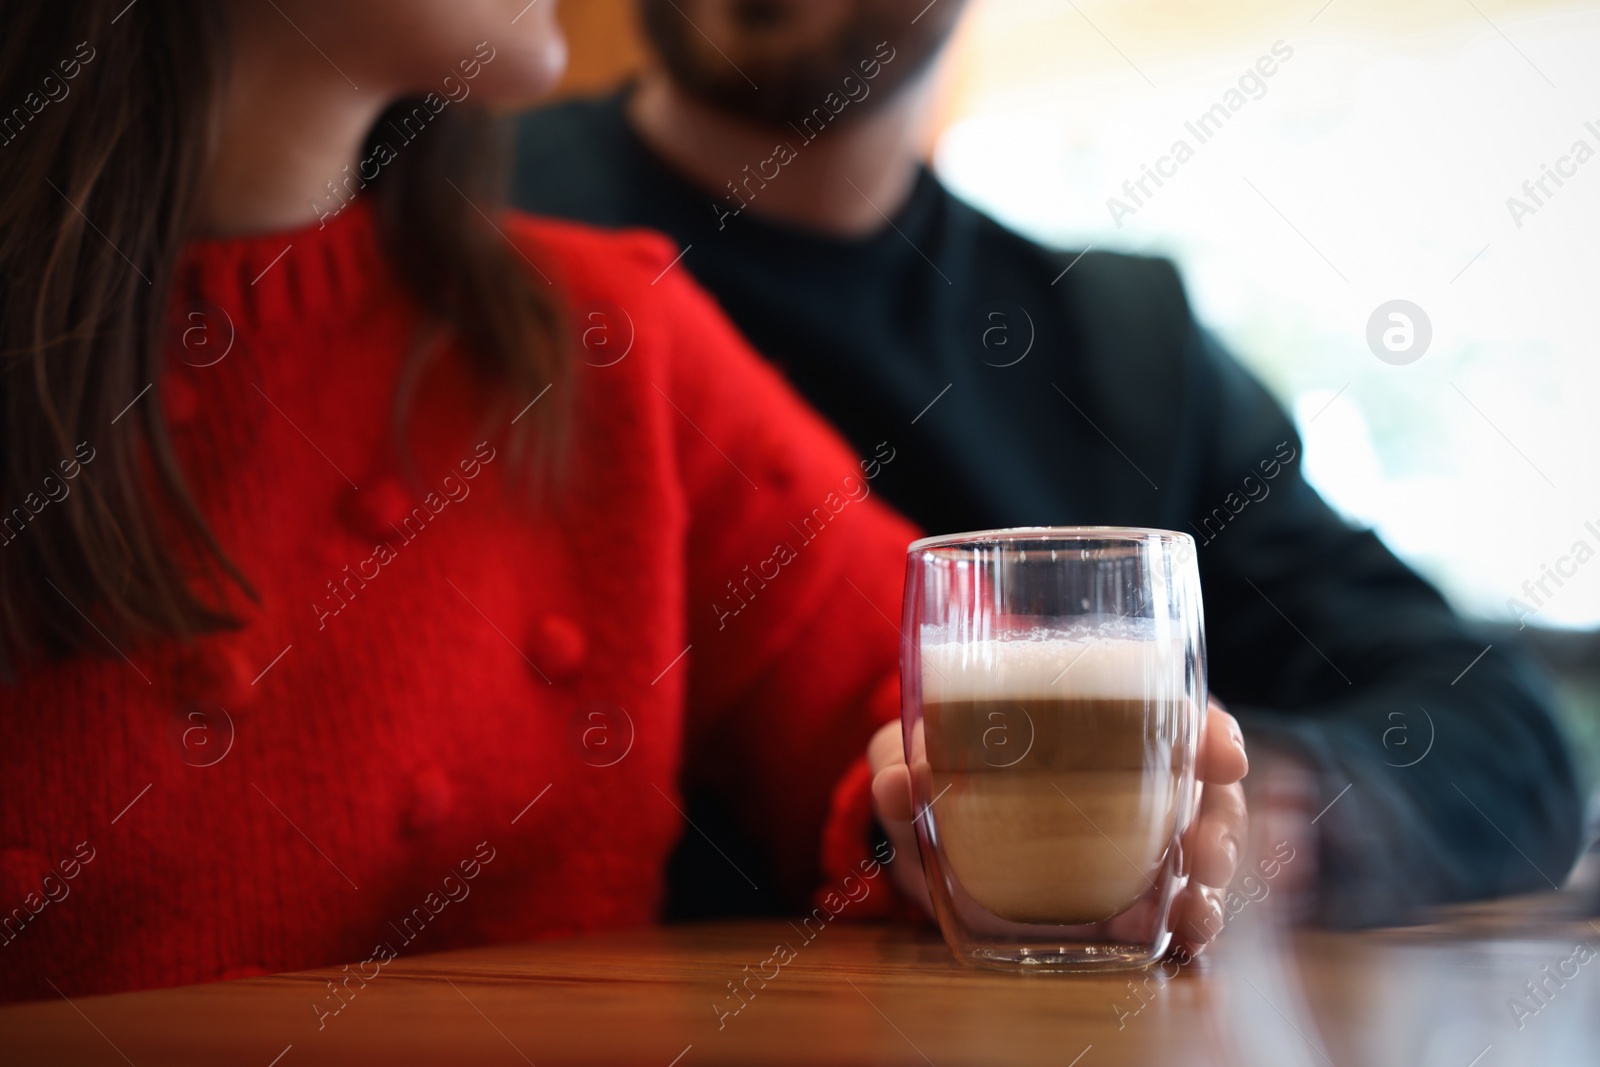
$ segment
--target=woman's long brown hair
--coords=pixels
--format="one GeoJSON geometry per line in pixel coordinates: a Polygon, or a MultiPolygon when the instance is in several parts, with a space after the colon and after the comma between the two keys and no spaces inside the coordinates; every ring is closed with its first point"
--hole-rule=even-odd
{"type": "MultiPolygon", "coordinates": [[[[124,637],[189,636],[238,625],[223,605],[230,586],[254,597],[248,578],[228,559],[185,486],[159,403],[129,404],[147,384],[160,381],[174,275],[206,163],[228,51],[224,4],[209,0],[0,0],[0,321],[0,675],[11,676],[20,660],[36,653],[106,652],[124,637]],[[52,500],[65,475],[71,471],[70,491],[52,500]]],[[[552,382],[557,397],[571,374],[562,310],[471,205],[497,202],[491,119],[479,110],[459,104],[443,111],[362,195],[375,197],[381,237],[398,276],[508,400],[531,397],[552,382]]],[[[541,403],[512,440],[538,463],[560,456],[565,408],[541,403]]]]}

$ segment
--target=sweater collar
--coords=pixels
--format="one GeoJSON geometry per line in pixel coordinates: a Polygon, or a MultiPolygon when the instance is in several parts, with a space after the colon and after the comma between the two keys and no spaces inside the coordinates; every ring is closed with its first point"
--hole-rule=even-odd
{"type": "Polygon", "coordinates": [[[178,266],[175,294],[180,304],[210,304],[224,311],[236,330],[249,333],[308,330],[333,322],[366,303],[392,276],[381,247],[376,216],[369,199],[360,199],[315,223],[299,229],[238,237],[197,239],[186,244],[178,266]]]}

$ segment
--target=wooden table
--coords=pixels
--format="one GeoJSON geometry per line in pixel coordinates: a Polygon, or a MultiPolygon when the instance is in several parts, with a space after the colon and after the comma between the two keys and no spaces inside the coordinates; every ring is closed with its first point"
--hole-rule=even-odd
{"type": "Polygon", "coordinates": [[[1600,926],[1580,916],[1545,915],[1539,902],[1469,913],[1448,925],[1374,934],[1278,933],[1259,923],[1230,928],[1215,953],[1169,981],[1151,972],[1088,977],[990,974],[959,968],[933,931],[837,922],[808,942],[785,921],[656,928],[569,941],[500,946],[394,960],[319,1028],[315,1004],[333,1005],[326,983],[344,971],[315,971],[160,991],[33,1003],[0,1009],[0,1062],[26,1064],[235,1064],[288,1067],[310,1064],[639,1064],[661,1067],[756,1063],[963,1064],[1034,1063],[1070,1067],[1140,1064],[1402,1065],[1406,1067],[1600,1064],[1600,956],[1535,1002],[1522,985],[1559,970],[1580,942],[1600,949],[1600,926]],[[738,1005],[727,986],[760,969],[781,942],[796,953],[764,986],[754,979],[737,1014],[717,1015],[738,1005]],[[1516,1015],[1507,1002],[1518,996],[1535,1012],[1516,1015]]]}

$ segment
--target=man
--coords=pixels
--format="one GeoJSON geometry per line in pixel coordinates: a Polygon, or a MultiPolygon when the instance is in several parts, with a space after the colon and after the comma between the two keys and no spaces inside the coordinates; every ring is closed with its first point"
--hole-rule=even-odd
{"type": "Polygon", "coordinates": [[[1520,658],[1470,632],[1429,586],[1394,558],[1371,532],[1349,529],[1302,479],[1301,442],[1279,405],[1195,323],[1174,268],[1164,260],[1046,250],[956,200],[919,161],[917,133],[932,62],[961,12],[959,0],[639,0],[656,62],[628,89],[604,99],[561,103],[520,120],[514,199],[529,210],[613,226],[646,226],[669,233],[684,250],[680,264],[716,295],[735,322],[864,455],[886,457],[873,487],[930,533],[1022,525],[1108,524],[1165,527],[1195,534],[1206,604],[1212,689],[1240,719],[1253,749],[1278,751],[1314,776],[1318,912],[1325,923],[1352,925],[1402,921],[1424,905],[1551,887],[1564,878],[1580,843],[1580,797],[1543,688],[1520,658]]]}

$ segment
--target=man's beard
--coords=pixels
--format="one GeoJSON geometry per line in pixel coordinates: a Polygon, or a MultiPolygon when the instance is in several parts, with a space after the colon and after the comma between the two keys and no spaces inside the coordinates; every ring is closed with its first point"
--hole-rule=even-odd
{"type": "MultiPolygon", "coordinates": [[[[962,5],[951,2],[936,16],[937,7],[912,25],[899,10],[891,11],[876,3],[865,3],[828,40],[770,61],[744,61],[739,69],[712,47],[672,0],[638,0],[644,31],[673,81],[690,94],[727,113],[768,126],[797,122],[823,106],[829,94],[855,97],[848,111],[856,117],[883,104],[927,69],[948,37],[962,5]],[[871,70],[876,61],[877,75],[869,80],[862,69],[871,70]]],[[[752,28],[768,27],[782,12],[767,0],[739,0],[732,13],[735,20],[752,28]]]]}

